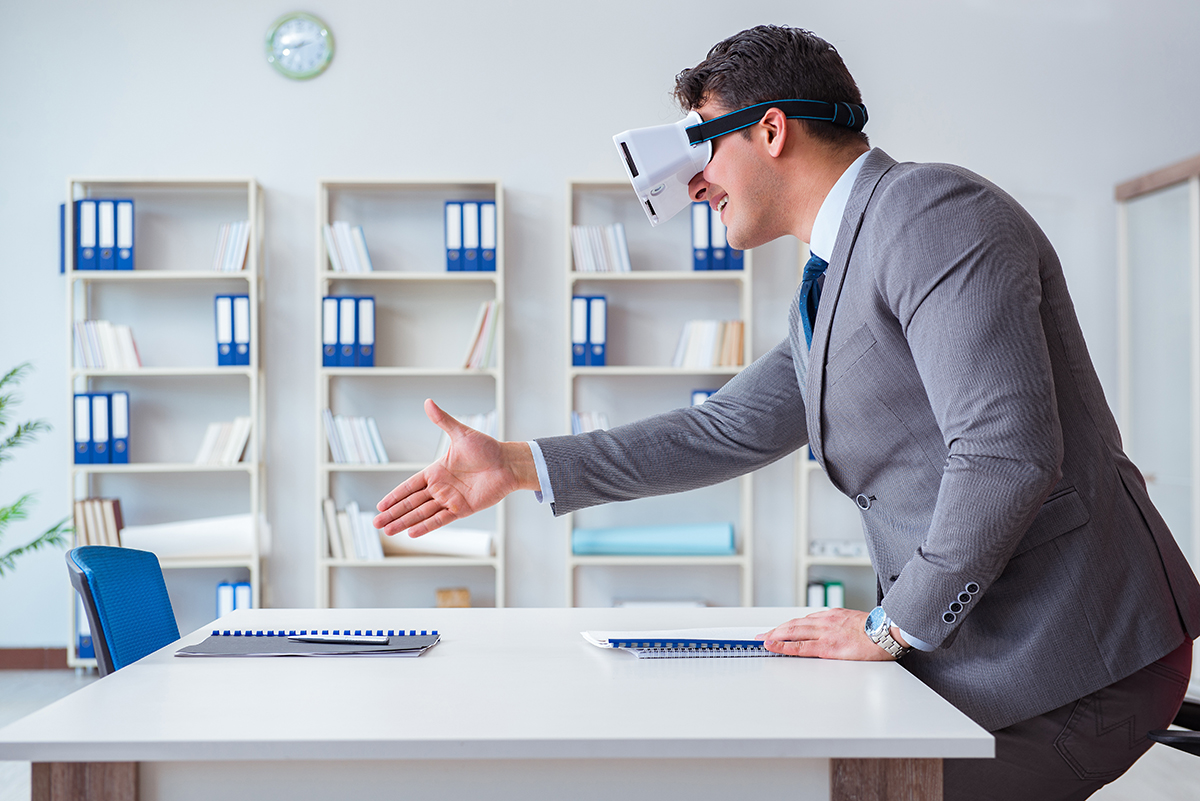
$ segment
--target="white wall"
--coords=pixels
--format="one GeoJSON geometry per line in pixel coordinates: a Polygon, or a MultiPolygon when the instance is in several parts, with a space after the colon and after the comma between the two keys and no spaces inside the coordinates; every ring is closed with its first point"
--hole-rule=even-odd
{"type": "MultiPolygon", "coordinates": [[[[497,178],[506,185],[508,209],[510,437],[527,438],[546,433],[543,421],[561,419],[563,360],[539,347],[547,332],[563,331],[564,186],[571,177],[621,178],[609,138],[616,130],[677,119],[668,95],[676,72],[699,61],[714,42],[746,26],[767,22],[808,26],[837,45],[859,82],[871,114],[871,140],[899,159],[960,162],[994,180],[1029,206],[1058,247],[1097,366],[1110,394],[1115,380],[1113,184],[1200,151],[1194,77],[1200,73],[1200,5],[1186,0],[860,0],[854,3],[779,2],[575,3],[556,1],[409,3],[369,1],[305,4],[330,24],[338,45],[332,68],[315,82],[287,82],[264,62],[262,41],[267,26],[293,3],[215,0],[206,4],[58,2],[8,4],[6,45],[0,53],[0,369],[28,360],[37,370],[25,383],[19,416],[47,418],[55,430],[0,468],[0,504],[33,490],[39,501],[29,523],[13,527],[0,547],[12,547],[65,514],[70,427],[65,396],[64,282],[57,272],[57,211],[67,175],[254,175],[267,188],[265,357],[269,397],[269,510],[276,546],[267,568],[269,605],[302,606],[313,602],[314,385],[312,312],[315,181],[326,176],[497,178]]],[[[59,551],[28,557],[0,581],[0,646],[62,646],[67,638],[66,576],[59,551]]],[[[559,605],[563,596],[562,527],[528,496],[510,505],[510,605],[559,605]]],[[[773,467],[760,483],[757,604],[778,606],[792,601],[790,466],[773,467]]],[[[795,245],[768,245],[758,262],[759,353],[783,335],[782,299],[791,295],[795,245]]]]}

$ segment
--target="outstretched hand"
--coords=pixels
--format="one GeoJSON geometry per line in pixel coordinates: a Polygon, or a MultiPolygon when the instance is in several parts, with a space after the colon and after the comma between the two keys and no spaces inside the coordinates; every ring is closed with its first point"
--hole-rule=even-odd
{"type": "Polygon", "coordinates": [[[428,418],[450,437],[450,447],[446,455],[395,488],[377,504],[378,515],[373,520],[373,526],[390,536],[406,530],[410,537],[416,537],[494,505],[516,489],[540,489],[529,446],[522,442],[501,442],[465,425],[446,413],[431,400],[426,400],[424,408],[428,418]]]}
{"type": "Polygon", "coordinates": [[[892,661],[891,655],[868,637],[865,631],[866,612],[838,608],[813,612],[804,617],[791,620],[757,637],[768,651],[786,655],[860,661],[892,661]]]}

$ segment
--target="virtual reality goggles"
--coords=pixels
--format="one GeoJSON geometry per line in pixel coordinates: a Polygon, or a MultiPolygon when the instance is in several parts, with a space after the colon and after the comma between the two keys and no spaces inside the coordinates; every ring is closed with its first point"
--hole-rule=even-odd
{"type": "Polygon", "coordinates": [[[703,170],[712,157],[711,139],[755,125],[769,108],[779,108],[788,118],[826,121],[857,131],[861,131],[867,120],[866,106],[858,104],[797,99],[789,99],[756,104],[706,121],[694,110],[677,123],[634,129],[615,135],[613,139],[634,189],[652,226],[665,222],[690,205],[689,181],[703,170]]]}

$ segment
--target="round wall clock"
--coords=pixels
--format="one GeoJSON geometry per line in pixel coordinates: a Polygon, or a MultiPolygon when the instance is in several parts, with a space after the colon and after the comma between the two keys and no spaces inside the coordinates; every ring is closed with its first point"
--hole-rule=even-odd
{"type": "Polygon", "coordinates": [[[266,41],[267,61],[286,77],[298,80],[310,79],[322,73],[330,64],[334,51],[334,42],[332,34],[327,25],[318,17],[302,12],[293,12],[284,15],[274,22],[267,32],[266,41]]]}

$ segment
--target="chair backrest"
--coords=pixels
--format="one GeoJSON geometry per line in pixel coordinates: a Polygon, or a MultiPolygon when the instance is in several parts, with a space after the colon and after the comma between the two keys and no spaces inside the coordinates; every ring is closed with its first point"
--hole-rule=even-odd
{"type": "Polygon", "coordinates": [[[179,638],[179,633],[160,565],[154,553],[127,548],[104,546],[83,546],[67,551],[66,558],[72,584],[80,594],[92,633],[100,674],[104,676],[129,664],[179,638]]]}

